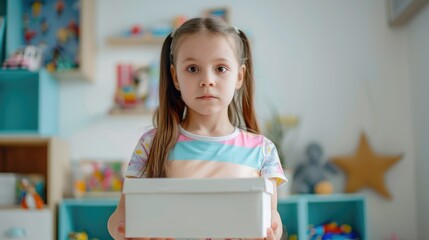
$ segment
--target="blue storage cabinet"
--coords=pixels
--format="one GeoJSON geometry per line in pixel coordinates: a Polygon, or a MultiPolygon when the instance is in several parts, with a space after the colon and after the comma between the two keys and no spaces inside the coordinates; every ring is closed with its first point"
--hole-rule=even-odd
{"type": "Polygon", "coordinates": [[[32,72],[24,70],[0,70],[0,134],[22,134],[53,135],[58,132],[59,87],[58,81],[52,77],[53,76],[43,69],[36,72],[32,72]]]}
{"type": "MultiPolygon", "coordinates": [[[[368,233],[366,217],[366,205],[364,195],[346,194],[333,194],[331,195],[292,195],[287,198],[278,200],[278,208],[284,227],[289,236],[296,234],[299,240],[308,240],[308,227],[311,225],[317,225],[325,223],[328,221],[335,221],[339,224],[347,224],[351,226],[353,230],[359,233],[360,239],[364,240],[368,239],[368,233]]],[[[68,233],[83,231],[87,232],[90,238],[107,239],[112,239],[109,234],[107,228],[107,220],[116,208],[119,199],[66,199],[59,205],[58,240],[68,240],[68,233]]]]}
{"type": "Polygon", "coordinates": [[[68,240],[68,233],[85,231],[88,235],[89,239],[94,238],[106,240],[111,239],[107,229],[107,223],[108,219],[115,209],[118,203],[119,199],[64,199],[59,206],[58,235],[58,240],[68,240]]]}
{"type": "Polygon", "coordinates": [[[348,194],[334,194],[330,195],[291,195],[290,197],[283,199],[279,199],[278,204],[278,209],[284,226],[289,236],[296,234],[299,240],[308,240],[308,230],[311,225],[316,226],[331,221],[336,221],[339,225],[343,224],[347,224],[351,226],[353,231],[357,232],[362,240],[368,239],[368,235],[366,215],[366,208],[365,197],[362,195],[348,194]]]}

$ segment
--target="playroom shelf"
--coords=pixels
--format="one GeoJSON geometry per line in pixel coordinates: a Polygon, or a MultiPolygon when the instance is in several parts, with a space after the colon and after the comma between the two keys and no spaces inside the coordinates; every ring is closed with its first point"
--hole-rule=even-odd
{"type": "Polygon", "coordinates": [[[305,240],[309,239],[308,233],[308,229],[310,225],[316,226],[327,222],[334,221],[339,224],[348,224],[360,235],[360,239],[364,240],[368,239],[368,235],[366,215],[366,208],[365,197],[362,195],[346,194],[334,194],[330,195],[291,195],[290,197],[283,199],[279,199],[278,204],[278,208],[283,224],[286,228],[289,236],[296,234],[299,240],[305,240]]]}
{"type": "Polygon", "coordinates": [[[45,181],[45,192],[46,196],[43,196],[46,201],[45,203],[49,208],[54,209],[62,198],[65,184],[65,173],[68,170],[69,158],[68,146],[66,142],[57,138],[37,137],[38,136],[28,137],[12,135],[10,136],[0,136],[0,173],[30,174],[38,174],[42,175],[45,181]]]}
{"type": "MultiPolygon", "coordinates": [[[[0,173],[12,173],[20,175],[35,174],[43,176],[45,183],[45,189],[43,197],[46,208],[46,215],[40,216],[36,213],[32,214],[27,211],[21,210],[10,211],[0,210],[0,218],[6,214],[10,214],[13,221],[8,223],[14,223],[15,226],[9,226],[27,229],[28,237],[24,239],[53,239],[46,237],[37,237],[41,234],[50,231],[49,236],[56,236],[56,219],[57,207],[63,196],[66,178],[69,167],[69,150],[68,145],[65,141],[55,138],[51,138],[34,136],[30,137],[11,135],[9,136],[0,136],[0,173]],[[40,228],[38,233],[33,233],[35,226],[40,228]],[[18,219],[26,219],[18,224],[15,224],[18,219]],[[46,217],[46,224],[52,223],[50,226],[44,226],[46,217]]],[[[0,226],[3,226],[1,222],[0,226]]]]}
{"type": "MultiPolygon", "coordinates": [[[[341,194],[335,194],[331,195],[293,195],[284,199],[279,199],[278,204],[278,210],[281,216],[283,224],[286,228],[289,236],[296,234],[298,240],[308,240],[307,228],[311,225],[317,225],[322,224],[328,221],[335,221],[339,224],[347,224],[351,226],[353,230],[358,232],[362,240],[368,240],[368,232],[366,220],[366,208],[365,197],[361,195],[341,194]]],[[[87,232],[90,237],[96,237],[100,239],[112,239],[109,235],[106,227],[108,219],[115,209],[118,202],[118,198],[101,199],[92,199],[66,199],[61,202],[59,209],[58,236],[58,240],[67,240],[67,236],[69,232],[83,231],[87,232]]]]}

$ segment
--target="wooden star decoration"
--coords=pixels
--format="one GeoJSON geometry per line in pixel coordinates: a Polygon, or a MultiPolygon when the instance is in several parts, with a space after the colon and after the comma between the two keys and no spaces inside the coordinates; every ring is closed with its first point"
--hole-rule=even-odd
{"type": "Polygon", "coordinates": [[[374,153],[372,149],[368,143],[366,135],[363,132],[360,137],[360,140],[358,148],[354,155],[334,157],[330,160],[347,174],[347,179],[344,192],[350,193],[359,191],[362,187],[367,187],[371,188],[387,199],[392,199],[391,195],[386,186],[384,180],[384,176],[388,169],[398,162],[402,157],[402,155],[390,156],[392,155],[381,155],[374,153]]]}

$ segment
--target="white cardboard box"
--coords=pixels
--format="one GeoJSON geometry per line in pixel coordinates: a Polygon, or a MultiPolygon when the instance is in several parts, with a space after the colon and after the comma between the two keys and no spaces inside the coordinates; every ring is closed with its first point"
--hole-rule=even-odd
{"type": "Polygon", "coordinates": [[[123,191],[125,196],[126,237],[163,237],[186,238],[261,238],[266,237],[266,232],[271,224],[271,196],[273,192],[273,185],[269,180],[262,178],[218,179],[181,179],[166,178],[162,179],[125,179],[123,191]]]}

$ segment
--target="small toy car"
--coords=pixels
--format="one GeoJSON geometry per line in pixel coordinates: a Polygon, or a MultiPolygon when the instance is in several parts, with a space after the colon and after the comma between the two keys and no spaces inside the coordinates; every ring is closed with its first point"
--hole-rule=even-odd
{"type": "Polygon", "coordinates": [[[4,61],[3,65],[3,69],[27,69],[31,71],[35,71],[39,69],[41,65],[42,61],[42,53],[41,49],[35,46],[26,46],[18,49],[7,59],[4,61]]]}

